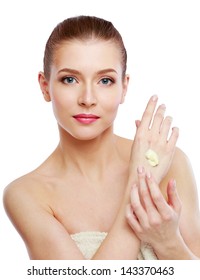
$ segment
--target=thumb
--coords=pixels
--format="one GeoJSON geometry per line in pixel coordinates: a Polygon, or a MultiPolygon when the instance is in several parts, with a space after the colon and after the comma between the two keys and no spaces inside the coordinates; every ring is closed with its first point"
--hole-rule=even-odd
{"type": "Polygon", "coordinates": [[[140,120],[135,120],[136,129],[137,128],[138,128],[141,122],[140,120]]]}

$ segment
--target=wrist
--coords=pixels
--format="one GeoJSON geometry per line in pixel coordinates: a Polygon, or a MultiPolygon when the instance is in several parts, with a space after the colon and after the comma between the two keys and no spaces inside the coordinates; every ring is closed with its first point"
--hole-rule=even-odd
{"type": "Polygon", "coordinates": [[[153,247],[158,259],[163,260],[184,260],[197,259],[196,257],[190,250],[185,243],[179,231],[176,236],[170,240],[167,241],[163,243],[153,247]]]}

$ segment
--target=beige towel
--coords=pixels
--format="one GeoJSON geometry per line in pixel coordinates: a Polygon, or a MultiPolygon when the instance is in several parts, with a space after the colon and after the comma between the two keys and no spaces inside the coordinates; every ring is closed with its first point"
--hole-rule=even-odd
{"type": "MultiPolygon", "coordinates": [[[[71,237],[73,239],[85,258],[87,259],[91,259],[98,249],[105,238],[107,234],[106,232],[90,231],[85,231],[87,232],[83,232],[72,234],[71,237]]],[[[145,244],[141,244],[141,247],[140,252],[138,256],[138,260],[153,260],[157,259],[157,258],[151,246],[147,244],[143,243],[145,244]]]]}

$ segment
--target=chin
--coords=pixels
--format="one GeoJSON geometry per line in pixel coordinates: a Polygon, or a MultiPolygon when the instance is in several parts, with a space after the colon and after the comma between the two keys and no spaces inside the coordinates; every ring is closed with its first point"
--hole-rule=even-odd
{"type": "Polygon", "coordinates": [[[78,134],[80,135],[75,134],[77,135],[73,134],[74,135],[71,134],[72,137],[77,140],[82,141],[88,141],[93,140],[97,138],[99,138],[97,137],[101,135],[99,134],[88,135],[90,134],[86,135],[87,134],[82,135],[78,134]]]}
{"type": "Polygon", "coordinates": [[[72,137],[77,140],[82,141],[89,141],[97,139],[100,137],[105,136],[105,135],[110,133],[110,131],[113,131],[109,129],[111,128],[107,128],[107,129],[100,131],[95,130],[95,131],[91,132],[93,131],[88,132],[90,131],[84,131],[77,133],[75,133],[71,134],[72,137]]]}
{"type": "Polygon", "coordinates": [[[65,136],[63,137],[70,137],[75,140],[82,141],[88,141],[96,139],[101,136],[105,135],[108,133],[112,132],[112,125],[109,124],[109,125],[103,128],[103,127],[100,129],[95,128],[91,129],[86,128],[78,129],[66,129],[63,127],[59,127],[63,135],[64,132],[65,136]]]}

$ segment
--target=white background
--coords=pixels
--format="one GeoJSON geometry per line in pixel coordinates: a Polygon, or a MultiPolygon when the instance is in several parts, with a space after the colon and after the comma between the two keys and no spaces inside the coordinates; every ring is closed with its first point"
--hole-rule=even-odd
{"type": "MultiPolygon", "coordinates": [[[[44,102],[38,85],[37,78],[38,71],[42,70],[42,62],[45,43],[50,33],[57,23],[68,17],[82,14],[102,17],[113,22],[122,35],[128,52],[128,72],[131,78],[128,94],[125,104],[121,105],[115,127],[116,134],[133,139],[135,129],[134,120],[140,118],[149,97],[154,94],[158,94],[160,103],[166,103],[168,114],[173,116],[175,126],[180,127],[180,138],[177,145],[189,156],[199,186],[200,184],[199,159],[199,147],[200,139],[199,128],[200,108],[199,104],[200,84],[200,1],[154,0],[127,1],[105,0],[95,1],[83,0],[28,1],[24,0],[12,1],[7,0],[0,3],[0,126],[1,132],[0,141],[0,189],[2,194],[4,187],[11,181],[35,168],[50,154],[57,144],[58,139],[57,128],[51,109],[51,104],[44,102]]],[[[0,207],[0,259],[6,263],[13,260],[23,261],[27,260],[26,248],[5,214],[3,207],[1,202],[0,207]]]]}

